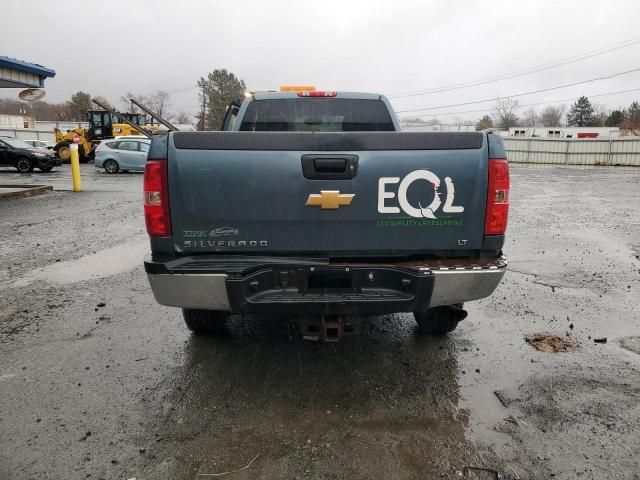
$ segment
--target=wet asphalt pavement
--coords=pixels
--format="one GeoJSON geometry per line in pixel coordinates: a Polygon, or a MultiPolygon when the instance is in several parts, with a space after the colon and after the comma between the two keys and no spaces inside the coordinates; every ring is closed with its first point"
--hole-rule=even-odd
{"type": "MultiPolygon", "coordinates": [[[[335,344],[308,343],[296,337],[286,319],[234,318],[226,338],[195,338],[183,326],[180,311],[155,304],[141,264],[147,246],[142,215],[140,174],[105,175],[83,164],[84,193],[59,191],[29,199],[0,200],[0,479],[190,479],[250,467],[222,478],[400,479],[461,478],[465,465],[495,469],[510,479],[640,479],[640,169],[573,169],[512,167],[512,207],[506,252],[510,269],[493,297],[467,305],[470,315],[450,337],[435,339],[418,336],[411,315],[376,317],[361,335],[335,344]],[[579,348],[565,353],[540,353],[524,342],[524,335],[546,331],[576,341],[579,348]]],[[[20,175],[9,170],[0,171],[0,184],[47,183],[58,189],[71,189],[68,166],[48,174],[20,175]]],[[[469,478],[494,478],[486,472],[469,478]]]]}

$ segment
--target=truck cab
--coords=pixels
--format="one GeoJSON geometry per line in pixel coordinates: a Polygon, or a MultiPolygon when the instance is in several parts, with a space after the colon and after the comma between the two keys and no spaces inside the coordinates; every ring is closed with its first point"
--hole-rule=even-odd
{"type": "Polygon", "coordinates": [[[387,98],[378,94],[340,92],[340,98],[336,98],[339,93],[332,91],[324,92],[312,91],[261,92],[249,95],[244,102],[234,101],[228,106],[221,130],[226,131],[262,131],[285,132],[289,131],[306,132],[320,131],[324,132],[369,131],[401,131],[400,125],[387,98]]]}

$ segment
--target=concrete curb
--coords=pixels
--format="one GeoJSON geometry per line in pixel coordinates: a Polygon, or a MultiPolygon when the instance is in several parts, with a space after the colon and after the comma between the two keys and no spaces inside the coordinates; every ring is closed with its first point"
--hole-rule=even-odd
{"type": "Polygon", "coordinates": [[[23,198],[43,194],[53,190],[53,186],[47,185],[0,185],[0,200],[7,199],[23,198]]]}

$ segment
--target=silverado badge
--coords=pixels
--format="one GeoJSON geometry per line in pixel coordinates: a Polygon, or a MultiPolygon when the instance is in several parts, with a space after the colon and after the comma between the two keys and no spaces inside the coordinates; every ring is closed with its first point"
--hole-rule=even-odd
{"type": "Polygon", "coordinates": [[[337,209],[341,206],[349,206],[356,194],[342,194],[338,191],[321,191],[320,194],[310,194],[306,202],[305,206],[318,206],[322,209],[337,209]]]}

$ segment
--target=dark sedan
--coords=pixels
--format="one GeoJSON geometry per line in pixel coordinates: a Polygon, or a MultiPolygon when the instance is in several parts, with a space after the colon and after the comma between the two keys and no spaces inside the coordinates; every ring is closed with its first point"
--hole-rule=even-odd
{"type": "Polygon", "coordinates": [[[61,166],[61,160],[57,158],[53,152],[46,150],[36,148],[18,139],[10,137],[0,136],[0,166],[12,166],[22,173],[27,173],[31,172],[36,168],[44,172],[52,170],[54,166],[61,166]]]}

